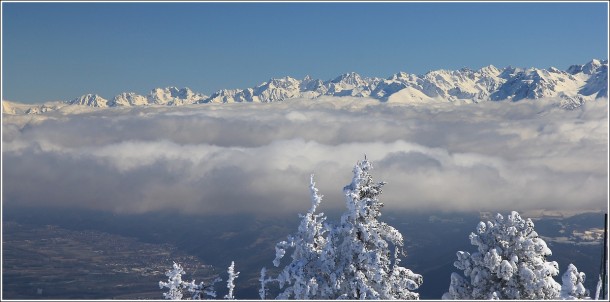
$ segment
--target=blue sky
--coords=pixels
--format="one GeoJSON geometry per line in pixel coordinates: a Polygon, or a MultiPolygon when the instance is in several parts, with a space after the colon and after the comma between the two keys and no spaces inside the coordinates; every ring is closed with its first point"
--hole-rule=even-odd
{"type": "Polygon", "coordinates": [[[97,93],[108,99],[125,90],[147,95],[152,88],[172,86],[187,87],[208,95],[219,89],[252,87],[272,77],[292,76],[298,78],[308,75],[325,80],[352,70],[366,76],[387,77],[399,71],[419,74],[438,69],[479,68],[486,65],[547,68],[552,65],[563,70],[572,64],[583,64],[593,58],[606,59],[608,55],[608,9],[606,3],[253,3],[10,3],[2,2],[2,99],[29,103],[53,100],[68,100],[86,93],[97,93]]]}

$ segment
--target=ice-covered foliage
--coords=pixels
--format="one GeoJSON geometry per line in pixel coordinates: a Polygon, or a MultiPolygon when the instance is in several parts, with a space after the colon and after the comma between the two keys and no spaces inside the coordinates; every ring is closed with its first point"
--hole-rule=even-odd
{"type": "Polygon", "coordinates": [[[582,272],[578,272],[577,268],[573,264],[569,264],[568,268],[562,277],[561,295],[561,299],[567,300],[586,299],[590,299],[589,289],[588,291],[584,286],[585,278],[585,274],[582,272]]]}
{"type": "Polygon", "coordinates": [[[329,234],[329,241],[324,252],[324,256],[330,259],[324,263],[330,264],[329,270],[331,283],[338,296],[333,298],[358,299],[419,299],[419,294],[412,292],[422,284],[423,280],[422,276],[414,273],[409,269],[399,266],[401,250],[404,244],[402,234],[391,226],[378,220],[381,215],[383,204],[378,198],[382,191],[383,182],[375,183],[369,171],[373,168],[371,163],[365,159],[354,166],[352,182],[344,188],[347,210],[342,216],[339,224],[335,226],[329,234]]]}
{"type": "Polygon", "coordinates": [[[159,286],[161,290],[165,287],[169,288],[168,289],[168,293],[163,293],[164,299],[177,300],[181,300],[183,296],[182,292],[183,288],[182,274],[184,274],[184,270],[183,270],[182,266],[174,262],[173,265],[173,269],[166,272],[166,276],[168,276],[168,282],[159,281],[159,286]]]}
{"type": "Polygon", "coordinates": [[[529,219],[523,220],[518,213],[513,211],[505,220],[502,215],[497,214],[494,221],[480,222],[475,233],[471,233],[470,238],[471,244],[478,248],[474,253],[459,251],[454,266],[463,271],[464,276],[454,273],[451,276],[449,291],[443,295],[443,299],[559,299],[561,286],[552,278],[559,273],[558,265],[555,261],[549,262],[545,260],[552,252],[534,230],[534,223],[529,219]]]}
{"type": "Polygon", "coordinates": [[[232,261],[230,266],[229,267],[227,273],[228,271],[227,287],[229,290],[228,294],[223,297],[226,299],[234,300],[235,298],[233,294],[233,291],[235,287],[234,282],[235,279],[238,278],[240,272],[235,272],[235,266],[234,261],[232,261]]]}
{"type": "Polygon", "coordinates": [[[259,281],[260,283],[259,295],[261,299],[261,300],[265,300],[267,295],[268,290],[267,283],[271,281],[272,280],[265,275],[267,275],[267,271],[265,267],[261,269],[259,281]]]}
{"type": "Polygon", "coordinates": [[[216,277],[210,284],[206,284],[203,282],[196,284],[194,280],[190,282],[184,284],[184,286],[190,295],[192,300],[204,300],[206,296],[214,298],[216,297],[216,293],[214,289],[214,284],[222,280],[216,277]]]}
{"type": "MultiPolygon", "coordinates": [[[[326,239],[325,235],[327,231],[323,224],[326,219],[323,213],[315,214],[316,210],[320,204],[323,196],[319,195],[312,175],[310,179],[311,205],[310,210],[304,215],[300,215],[301,220],[298,230],[295,234],[288,236],[288,240],[279,242],[276,246],[276,257],[272,263],[278,268],[281,260],[285,255],[287,249],[293,249],[291,257],[292,261],[284,267],[276,279],[279,285],[282,290],[278,298],[283,299],[314,299],[327,298],[331,296],[332,290],[329,286],[329,280],[328,275],[324,269],[325,267],[324,263],[325,259],[322,256],[323,249],[326,244],[326,239]]],[[[262,282],[261,295],[264,295],[264,281],[260,281],[262,282]]]]}
{"type": "MultiPolygon", "coordinates": [[[[369,172],[372,168],[371,162],[365,160],[357,163],[353,170],[354,176],[351,183],[344,188],[347,210],[342,216],[339,224],[323,224],[326,219],[323,214],[314,214],[322,199],[311,177],[310,184],[312,206],[306,215],[301,215],[301,222],[297,233],[288,237],[288,241],[283,241],[277,244],[274,265],[278,267],[288,248],[293,249],[291,262],[283,268],[276,280],[280,287],[279,299],[419,299],[419,294],[411,292],[422,284],[422,276],[414,273],[410,270],[399,265],[403,244],[403,237],[396,229],[378,220],[383,204],[378,200],[383,182],[375,184],[369,172]]],[[[271,279],[265,279],[263,270],[261,274],[261,297],[265,297],[266,291],[265,284],[271,279]]]]}
{"type": "Polygon", "coordinates": [[[159,286],[162,290],[164,287],[168,288],[168,293],[163,293],[164,299],[177,300],[182,300],[185,292],[189,293],[191,300],[203,300],[205,296],[216,297],[216,293],[213,288],[215,283],[222,280],[218,278],[214,279],[211,283],[207,284],[203,282],[196,284],[194,280],[187,282],[181,279],[184,271],[181,265],[174,262],[173,264],[173,268],[166,273],[168,280],[167,282],[161,281],[159,282],[159,286]]]}

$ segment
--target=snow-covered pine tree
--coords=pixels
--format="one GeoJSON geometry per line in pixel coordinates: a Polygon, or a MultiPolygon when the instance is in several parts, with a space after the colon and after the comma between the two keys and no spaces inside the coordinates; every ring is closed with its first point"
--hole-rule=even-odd
{"type": "Polygon", "coordinates": [[[534,223],[529,219],[523,220],[518,213],[513,211],[505,220],[502,215],[497,214],[494,221],[480,222],[475,233],[471,233],[470,238],[471,244],[477,247],[477,251],[471,254],[467,252],[459,251],[454,266],[463,271],[464,277],[452,272],[449,291],[443,295],[443,299],[538,299],[559,299],[561,286],[552,278],[559,273],[557,262],[546,262],[546,257],[552,254],[545,242],[534,230],[534,223]]]}
{"type": "Polygon", "coordinates": [[[165,287],[169,288],[168,289],[168,293],[163,293],[164,299],[175,300],[181,300],[183,296],[183,287],[182,274],[184,274],[184,271],[181,265],[173,261],[173,268],[165,273],[168,278],[168,282],[159,281],[159,286],[161,290],[165,287]]]}
{"type": "Polygon", "coordinates": [[[264,267],[261,269],[259,281],[260,282],[259,295],[261,299],[261,300],[265,300],[267,295],[268,290],[267,283],[271,281],[266,275],[267,273],[267,271],[265,267],[264,267]]]}
{"type": "MultiPolygon", "coordinates": [[[[321,202],[323,196],[319,195],[312,175],[310,179],[311,205],[310,210],[304,215],[300,215],[301,221],[298,230],[295,234],[288,236],[288,240],[279,242],[276,246],[276,257],[273,262],[274,266],[279,267],[281,259],[285,256],[287,249],[293,249],[291,257],[292,261],[283,268],[279,275],[275,280],[278,281],[281,292],[277,298],[282,299],[297,299],[301,300],[310,299],[322,299],[331,297],[330,289],[328,285],[328,274],[323,269],[321,254],[322,250],[326,243],[325,233],[326,229],[323,224],[326,218],[323,213],[315,214],[316,211],[321,202]]],[[[265,285],[269,280],[261,276],[261,295],[266,294],[265,285]]]]}
{"type": "Polygon", "coordinates": [[[168,276],[168,282],[159,281],[160,290],[167,286],[169,292],[163,293],[164,299],[177,300],[182,300],[185,289],[190,295],[190,299],[195,300],[203,300],[205,296],[216,297],[216,293],[213,288],[215,283],[221,281],[219,278],[215,278],[210,284],[206,284],[203,282],[196,284],[194,280],[190,282],[183,281],[182,278],[184,271],[181,265],[174,262],[172,269],[166,272],[166,276],[168,276]]]}
{"type": "Polygon", "coordinates": [[[561,295],[561,299],[568,300],[573,300],[590,299],[590,295],[589,291],[584,286],[585,278],[585,274],[582,272],[578,272],[577,268],[573,264],[569,264],[568,268],[562,277],[561,295]]]}
{"type": "Polygon", "coordinates": [[[224,296],[225,299],[234,300],[235,298],[233,294],[233,291],[235,287],[234,282],[235,279],[238,278],[240,272],[235,272],[235,266],[234,261],[232,261],[230,266],[229,267],[227,273],[228,271],[227,288],[229,289],[228,294],[224,296]]]}
{"type": "Polygon", "coordinates": [[[216,297],[216,293],[214,289],[214,284],[222,280],[219,278],[215,278],[210,284],[206,284],[203,282],[196,284],[194,280],[188,283],[184,282],[184,286],[191,295],[191,300],[204,300],[206,296],[214,298],[216,297]]]}
{"type": "Polygon", "coordinates": [[[297,233],[288,237],[288,241],[283,241],[277,244],[274,265],[279,268],[280,261],[286,254],[287,249],[294,249],[291,255],[292,261],[284,267],[277,278],[265,278],[265,271],[261,271],[261,288],[259,292],[262,299],[267,295],[266,285],[270,280],[278,281],[281,291],[277,298],[286,299],[418,299],[419,295],[413,291],[421,285],[423,280],[422,276],[414,273],[410,270],[399,266],[401,250],[404,244],[402,234],[392,227],[378,220],[383,203],[378,200],[383,183],[374,183],[369,171],[373,166],[366,159],[357,163],[353,170],[354,174],[351,184],[344,188],[348,211],[343,215],[339,224],[323,224],[326,219],[323,214],[314,214],[322,199],[311,176],[310,185],[312,207],[305,215],[300,215],[301,222],[297,233]]]}
{"type": "Polygon", "coordinates": [[[399,266],[401,250],[403,246],[403,236],[398,230],[378,220],[381,215],[383,204],[378,198],[382,191],[383,182],[375,183],[369,171],[373,168],[371,163],[365,159],[354,166],[352,182],[344,188],[347,210],[342,216],[339,225],[333,227],[329,233],[329,239],[324,249],[323,259],[331,279],[330,285],[334,287],[334,295],[328,298],[363,299],[419,299],[419,294],[412,292],[422,284],[423,280],[422,276],[414,273],[409,269],[399,266]],[[394,253],[389,252],[393,246],[394,253]]]}

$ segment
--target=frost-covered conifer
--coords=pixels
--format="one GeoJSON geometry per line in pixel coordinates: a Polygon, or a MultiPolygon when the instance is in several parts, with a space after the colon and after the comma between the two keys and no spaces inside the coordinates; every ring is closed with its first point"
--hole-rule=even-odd
{"type": "MultiPolygon", "coordinates": [[[[398,230],[378,220],[383,204],[377,198],[381,193],[381,188],[385,183],[374,183],[369,171],[373,166],[365,159],[357,163],[354,169],[354,176],[351,183],[344,188],[348,212],[342,215],[340,224],[323,224],[326,219],[323,214],[314,214],[322,199],[311,177],[310,184],[312,206],[306,215],[301,215],[301,222],[297,233],[276,245],[276,257],[273,263],[277,267],[289,248],[294,249],[291,255],[292,262],[282,269],[278,277],[273,281],[278,281],[281,292],[278,298],[283,299],[418,299],[419,295],[410,291],[417,289],[422,283],[422,277],[399,265],[403,238],[398,230]]],[[[265,297],[267,291],[265,286],[271,279],[264,278],[265,271],[261,271],[261,298],[265,297]]]]}
{"type": "Polygon", "coordinates": [[[261,300],[265,300],[268,291],[267,284],[270,280],[266,277],[266,269],[264,266],[261,270],[260,277],[259,279],[260,283],[259,295],[261,299],[261,300]]]}
{"type": "MultiPolygon", "coordinates": [[[[422,277],[403,267],[399,266],[403,237],[395,228],[377,220],[383,205],[377,198],[381,193],[381,188],[385,183],[374,183],[369,171],[373,166],[366,160],[357,163],[354,169],[354,176],[350,185],[344,188],[348,211],[343,215],[339,224],[323,224],[326,218],[321,214],[314,214],[322,199],[311,177],[310,184],[312,206],[306,215],[301,215],[301,222],[297,233],[288,237],[288,241],[283,241],[277,244],[274,265],[278,267],[288,248],[294,249],[291,255],[292,262],[284,267],[277,278],[281,291],[278,299],[418,299],[419,295],[410,291],[417,289],[422,283],[422,277]]],[[[268,280],[261,276],[261,298],[266,292],[265,285],[268,280]]]]}
{"type": "Polygon", "coordinates": [[[577,268],[571,263],[562,277],[561,295],[561,299],[567,300],[571,300],[590,299],[589,295],[589,291],[584,286],[585,278],[585,274],[582,272],[578,272],[577,268]]]}
{"type": "Polygon", "coordinates": [[[210,284],[206,284],[203,282],[196,284],[194,280],[188,283],[184,282],[184,286],[191,295],[191,300],[204,300],[206,296],[211,296],[209,297],[216,298],[216,293],[214,289],[214,284],[222,280],[219,278],[215,278],[210,284]]]}
{"type": "Polygon", "coordinates": [[[184,274],[184,270],[183,270],[182,266],[174,262],[173,265],[173,269],[166,272],[166,276],[168,276],[168,282],[159,281],[159,286],[161,290],[165,287],[169,288],[168,289],[168,293],[163,293],[164,299],[177,300],[181,300],[183,296],[182,292],[183,288],[182,274],[184,274]]]}
{"type": "Polygon", "coordinates": [[[165,286],[169,289],[167,293],[163,293],[164,299],[177,300],[181,300],[183,297],[185,289],[190,295],[192,300],[203,300],[205,296],[216,297],[216,294],[213,288],[215,282],[222,281],[218,278],[214,279],[210,284],[206,284],[203,282],[196,284],[194,280],[190,282],[183,281],[182,278],[184,271],[181,265],[174,262],[173,264],[173,268],[165,273],[168,278],[168,282],[159,281],[159,286],[162,290],[165,286]]]}
{"type": "Polygon", "coordinates": [[[375,183],[369,172],[373,166],[366,159],[357,163],[354,168],[352,182],[344,188],[347,210],[342,216],[340,223],[329,232],[329,239],[324,251],[325,262],[328,266],[331,282],[336,296],[330,298],[361,299],[419,299],[419,294],[412,292],[422,284],[423,280],[422,276],[414,273],[409,269],[399,266],[401,250],[403,246],[403,236],[398,230],[377,219],[381,216],[381,209],[384,204],[377,199],[385,182],[375,183]],[[393,246],[394,252],[390,252],[393,246]]]}
{"type": "Polygon", "coordinates": [[[234,261],[232,261],[231,264],[228,269],[228,274],[227,287],[229,290],[228,294],[224,296],[225,299],[234,300],[235,298],[233,295],[233,291],[235,287],[234,282],[235,279],[238,278],[240,272],[235,272],[234,265],[234,261]]]}
{"type": "Polygon", "coordinates": [[[443,299],[490,299],[494,298],[503,299],[559,299],[561,286],[552,278],[559,273],[557,262],[546,262],[546,257],[552,254],[545,242],[534,230],[534,223],[529,219],[525,220],[520,217],[518,213],[513,211],[505,220],[502,215],[497,214],[494,221],[480,222],[475,233],[471,233],[470,238],[471,244],[477,247],[477,251],[470,253],[461,251],[457,252],[458,260],[454,262],[454,266],[463,271],[464,277],[452,272],[449,291],[443,295],[443,299]]]}
{"type": "MultiPolygon", "coordinates": [[[[300,215],[301,220],[298,230],[295,234],[288,236],[288,240],[280,242],[276,245],[276,257],[272,263],[278,268],[281,260],[285,255],[287,249],[293,249],[291,257],[292,261],[284,267],[277,278],[281,291],[278,299],[318,299],[329,298],[331,294],[328,287],[328,274],[323,269],[321,254],[326,242],[326,229],[323,224],[326,218],[323,213],[315,214],[316,210],[320,204],[323,196],[319,195],[312,175],[310,179],[311,206],[308,212],[304,215],[300,215]]],[[[265,281],[261,281],[262,286],[261,291],[264,291],[265,281]]]]}

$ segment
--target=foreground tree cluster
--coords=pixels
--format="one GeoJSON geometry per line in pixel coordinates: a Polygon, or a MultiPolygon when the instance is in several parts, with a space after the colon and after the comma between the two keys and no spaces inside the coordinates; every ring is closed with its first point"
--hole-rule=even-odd
{"type": "Polygon", "coordinates": [[[513,211],[507,218],[497,213],[494,221],[480,222],[476,229],[476,233],[471,233],[470,238],[471,244],[477,247],[476,252],[470,253],[461,251],[457,252],[458,260],[454,263],[455,267],[463,271],[463,277],[456,273],[451,274],[449,291],[443,295],[443,299],[517,299],[521,300],[526,299],[538,300],[549,299],[565,299],[584,298],[589,295],[582,285],[585,277],[583,273],[579,273],[574,265],[570,264],[562,280],[563,287],[552,278],[560,273],[557,262],[546,261],[546,257],[552,254],[545,242],[534,230],[534,224],[530,219],[524,220],[518,213],[513,211]]]}
{"type": "MultiPolygon", "coordinates": [[[[418,299],[419,295],[413,292],[423,283],[423,277],[400,265],[400,257],[404,243],[403,236],[394,228],[378,220],[383,204],[377,197],[382,193],[383,182],[375,183],[370,173],[372,166],[368,160],[357,162],[354,168],[352,182],[344,187],[345,201],[347,209],[338,223],[325,223],[326,218],[323,213],[315,213],[322,199],[317,190],[312,176],[310,183],[312,206],[306,214],[301,216],[301,222],[298,231],[287,240],[277,244],[274,265],[278,267],[287,250],[292,249],[291,262],[285,266],[278,276],[262,283],[263,288],[270,281],[276,281],[281,291],[278,299],[418,299]]],[[[261,292],[261,299],[267,298],[265,293],[261,292]]]]}
{"type": "MultiPolygon", "coordinates": [[[[322,299],[391,299],[412,300],[419,299],[419,294],[414,292],[423,282],[423,277],[400,265],[404,244],[403,236],[397,229],[379,220],[383,204],[379,199],[385,182],[374,182],[370,172],[373,165],[365,159],[354,166],[352,182],[343,188],[347,210],[337,223],[328,223],[325,214],[316,212],[322,200],[312,176],[310,180],[311,206],[308,212],[300,216],[301,220],[297,232],[275,245],[276,256],[272,264],[281,270],[273,277],[265,267],[261,269],[259,294],[261,299],[295,299],[299,300],[322,299]],[[282,261],[290,251],[289,263],[282,266],[282,261]],[[270,285],[280,294],[271,297],[270,285]]],[[[451,273],[448,292],[443,295],[443,299],[467,300],[480,299],[532,299],[536,300],[561,299],[589,299],[589,291],[584,288],[585,275],[571,263],[561,278],[562,285],[553,279],[560,273],[557,262],[545,259],[553,253],[534,230],[534,223],[529,219],[524,219],[514,211],[505,218],[498,213],[492,221],[480,222],[469,238],[476,251],[471,252],[458,251],[454,265],[463,274],[451,273]]],[[[168,292],[163,294],[166,299],[182,299],[187,292],[189,299],[215,298],[214,284],[221,280],[217,278],[208,284],[182,281],[183,268],[174,262],[174,268],[167,273],[168,281],[158,283],[161,288],[168,287],[168,292]]],[[[223,298],[233,299],[234,280],[238,276],[232,263],[228,270],[228,294],[223,298]]]]}

